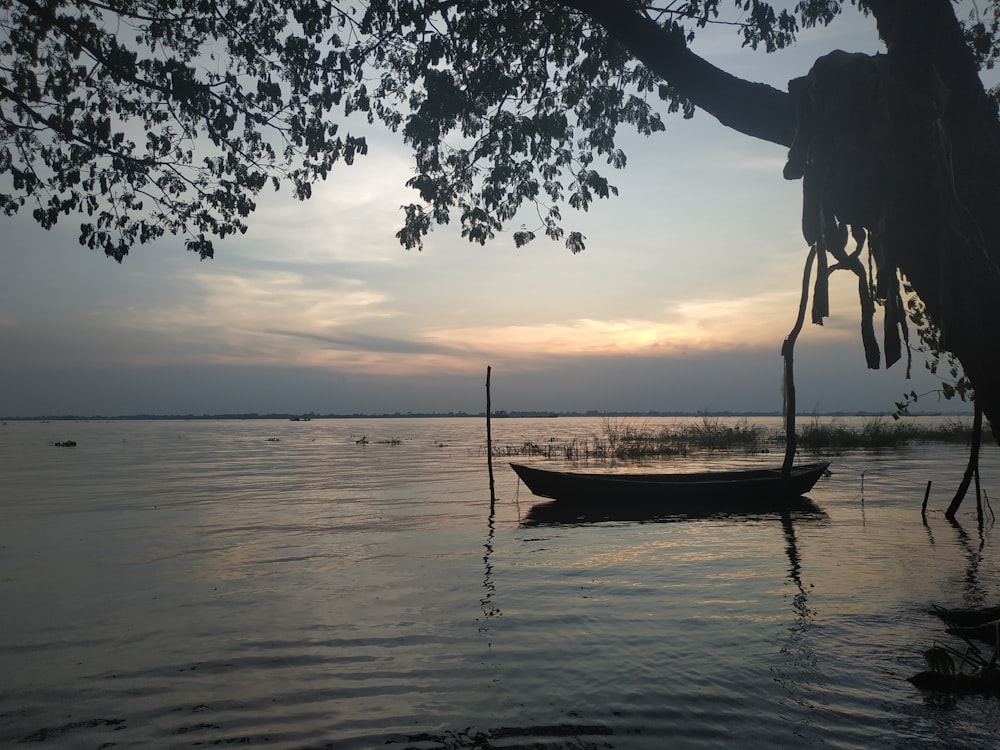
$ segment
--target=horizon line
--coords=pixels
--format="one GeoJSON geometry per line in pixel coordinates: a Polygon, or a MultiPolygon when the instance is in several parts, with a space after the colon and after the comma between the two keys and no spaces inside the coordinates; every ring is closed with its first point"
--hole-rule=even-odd
{"type": "MultiPolygon", "coordinates": [[[[110,416],[104,415],[59,415],[5,416],[0,418],[5,423],[11,421],[116,421],[161,420],[168,421],[215,420],[282,419],[294,421],[309,421],[313,419],[366,419],[449,418],[486,418],[486,411],[472,412],[461,411],[439,412],[396,412],[390,413],[328,413],[260,412],[184,414],[138,414],[110,416]]],[[[719,411],[698,410],[694,411],[667,410],[629,411],[609,410],[561,411],[521,410],[494,410],[490,418],[623,417],[781,417],[783,412],[750,410],[744,411],[723,410],[719,411]]],[[[893,412],[860,410],[854,411],[837,411],[796,413],[796,417],[822,416],[827,417],[849,416],[864,417],[891,417],[893,412]]],[[[937,416],[973,416],[971,411],[908,411],[901,413],[900,417],[937,416]]]]}

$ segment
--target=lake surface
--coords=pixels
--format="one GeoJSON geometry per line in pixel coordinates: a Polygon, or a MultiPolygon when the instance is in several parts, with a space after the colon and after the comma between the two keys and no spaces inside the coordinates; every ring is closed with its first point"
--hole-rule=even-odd
{"type": "MultiPolygon", "coordinates": [[[[843,453],[810,495],[823,513],[678,521],[535,525],[522,522],[536,502],[502,460],[495,462],[497,503],[491,514],[483,420],[459,418],[289,421],[12,422],[0,427],[0,745],[55,748],[247,746],[277,748],[776,748],[1000,748],[1000,707],[996,698],[924,695],[905,679],[924,668],[922,653],[937,641],[955,644],[929,608],[1000,603],[1000,568],[992,523],[980,531],[970,499],[955,526],[942,517],[967,460],[963,447],[918,444],[900,451],[843,453]],[[919,513],[928,479],[933,481],[926,524],[919,513]],[[61,440],[77,440],[75,449],[51,446],[61,440]]],[[[494,443],[499,447],[601,436],[601,419],[494,419],[494,443]]],[[[781,462],[779,456],[726,453],[666,459],[646,465],[666,470],[781,462]]],[[[990,445],[982,459],[983,486],[990,498],[1000,491],[1000,454],[990,445]]],[[[683,419],[650,419],[643,424],[681,424],[683,419]]]]}

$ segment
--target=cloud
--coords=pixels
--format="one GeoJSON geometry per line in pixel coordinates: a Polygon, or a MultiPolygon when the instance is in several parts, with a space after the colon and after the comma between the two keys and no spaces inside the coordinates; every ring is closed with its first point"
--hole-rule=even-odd
{"type": "Polygon", "coordinates": [[[395,236],[404,221],[400,206],[416,201],[416,194],[404,184],[412,173],[412,158],[407,150],[391,140],[383,138],[378,141],[369,155],[358,158],[352,166],[337,165],[328,179],[314,186],[312,196],[306,203],[296,199],[285,190],[261,200],[245,239],[220,244],[220,252],[238,252],[242,259],[285,264],[317,266],[333,263],[406,265],[413,262],[413,257],[404,252],[395,236]]]}
{"type": "MultiPolygon", "coordinates": [[[[587,235],[588,250],[577,257],[544,238],[518,251],[509,238],[521,215],[486,249],[465,242],[454,225],[433,232],[423,253],[403,251],[394,236],[403,218],[398,207],[416,198],[404,183],[413,172],[412,155],[395,133],[367,132],[372,152],[352,166],[339,165],[306,203],[295,200],[287,191],[261,194],[247,234],[217,243],[215,260],[200,264],[175,237],[137,248],[121,267],[77,246],[74,224],[68,219],[46,234],[24,215],[6,222],[0,299],[0,341],[6,404],[35,404],[28,413],[105,413],[216,411],[442,411],[478,408],[485,364],[497,365],[496,392],[508,409],[780,409],[780,346],[795,318],[806,251],[801,234],[801,185],[780,176],[787,149],[746,138],[701,113],[692,122],[669,117],[666,133],[653,138],[623,134],[622,145],[631,157],[627,171],[608,175],[621,189],[621,198],[600,202],[585,214],[566,210],[566,225],[587,235]]],[[[804,377],[801,402],[862,409],[872,387],[852,373],[862,371],[856,280],[838,273],[831,283],[831,316],[823,327],[805,326],[796,359],[804,377]],[[824,380],[822,395],[811,396],[806,376],[824,380]]],[[[776,56],[738,50],[729,28],[705,31],[698,40],[721,64],[755,80],[785,81],[806,71],[831,35],[805,32],[799,45],[776,56]]]]}
{"type": "MultiPolygon", "coordinates": [[[[782,363],[776,347],[768,347],[652,356],[554,356],[521,362],[466,356],[415,354],[412,359],[439,356],[449,365],[409,373],[389,367],[382,371],[359,372],[354,368],[202,363],[144,366],[93,363],[76,368],[26,366],[19,362],[4,361],[0,373],[6,386],[0,416],[71,414],[89,415],[278,412],[363,413],[483,411],[485,366],[493,365],[492,390],[494,408],[510,410],[568,411],[605,410],[632,411],[780,411],[782,363]]],[[[917,364],[912,381],[904,380],[900,366],[888,371],[866,371],[859,341],[824,342],[804,341],[796,351],[796,381],[800,411],[888,411],[905,390],[929,391],[935,383],[917,364]]],[[[961,404],[922,399],[923,408],[960,409],[961,404]]],[[[398,363],[406,355],[396,352],[384,361],[398,363]]],[[[377,356],[364,347],[356,350],[357,357],[377,356]]]]}
{"type": "MultiPolygon", "coordinates": [[[[662,319],[612,318],[581,318],[560,322],[513,325],[486,325],[424,329],[420,338],[471,353],[499,355],[511,360],[526,360],[559,356],[659,356],[754,348],[778,350],[793,323],[798,304],[797,295],[789,292],[774,292],[733,299],[694,299],[665,304],[662,319]]],[[[842,324],[839,320],[808,336],[823,339],[827,344],[856,336],[856,328],[842,324]]]]}

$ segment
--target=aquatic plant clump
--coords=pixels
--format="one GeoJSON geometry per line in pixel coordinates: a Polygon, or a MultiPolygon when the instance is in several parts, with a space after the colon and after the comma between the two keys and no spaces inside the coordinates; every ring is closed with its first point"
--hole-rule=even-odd
{"type": "Polygon", "coordinates": [[[919,433],[919,428],[905,423],[887,423],[881,420],[874,419],[867,422],[859,428],[853,428],[840,424],[823,424],[815,420],[798,434],[801,447],[814,452],[832,449],[859,448],[896,448],[913,441],[919,433]]]}
{"type": "MultiPolygon", "coordinates": [[[[638,460],[674,456],[684,456],[699,452],[737,452],[755,454],[783,450],[787,438],[782,430],[764,428],[743,419],[733,422],[714,416],[705,416],[698,423],[675,425],[651,425],[646,422],[637,423],[627,419],[604,418],[600,432],[583,439],[577,437],[564,441],[552,436],[542,446],[529,440],[517,445],[493,446],[493,455],[499,457],[533,456],[578,461],[638,460]]],[[[805,452],[819,454],[852,449],[892,450],[916,443],[938,443],[969,444],[972,437],[972,427],[958,419],[939,425],[924,425],[873,418],[858,426],[832,421],[822,421],[817,417],[797,432],[798,448],[805,452]]]]}
{"type": "Polygon", "coordinates": [[[720,418],[706,417],[700,424],[676,426],[652,426],[623,419],[605,418],[602,423],[602,431],[587,438],[574,438],[567,442],[561,442],[556,438],[550,438],[543,447],[529,441],[513,446],[493,446],[494,455],[499,457],[532,456],[557,457],[572,461],[581,460],[636,460],[649,458],[687,455],[694,451],[738,450],[748,453],[769,452],[769,446],[778,442],[778,436],[743,420],[734,425],[724,424],[720,418]]]}
{"type": "Polygon", "coordinates": [[[968,445],[972,438],[972,428],[958,419],[942,425],[920,425],[897,421],[888,422],[880,418],[875,418],[866,422],[859,428],[833,422],[823,423],[815,419],[798,433],[800,447],[811,452],[848,449],[892,449],[915,443],[952,443],[968,445]]]}

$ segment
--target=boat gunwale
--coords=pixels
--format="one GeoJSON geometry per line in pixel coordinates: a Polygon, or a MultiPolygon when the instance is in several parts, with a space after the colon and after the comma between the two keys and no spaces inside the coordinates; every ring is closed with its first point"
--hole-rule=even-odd
{"type": "MultiPolygon", "coordinates": [[[[653,484],[704,484],[723,483],[733,481],[745,482],[752,481],[773,481],[782,479],[780,467],[772,467],[742,470],[736,469],[717,472],[708,471],[681,473],[636,473],[582,472],[543,468],[516,462],[510,462],[510,466],[523,479],[519,469],[523,469],[530,473],[539,473],[545,475],[553,475],[570,480],[593,481],[604,481],[620,483],[653,484]]],[[[816,471],[823,472],[830,466],[830,461],[819,461],[814,463],[792,466],[790,478],[795,478],[816,471]]]]}
{"type": "Polygon", "coordinates": [[[681,508],[698,507],[740,507],[751,503],[770,502],[780,497],[804,496],[827,470],[829,461],[794,466],[789,477],[783,477],[781,468],[769,468],[724,472],[702,472],[683,474],[620,474],[569,472],[539,468],[511,462],[511,467],[533,495],[563,502],[582,503],[650,503],[681,508]]]}

